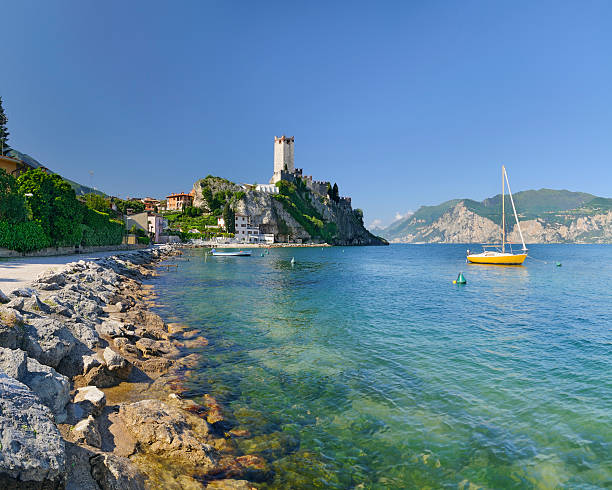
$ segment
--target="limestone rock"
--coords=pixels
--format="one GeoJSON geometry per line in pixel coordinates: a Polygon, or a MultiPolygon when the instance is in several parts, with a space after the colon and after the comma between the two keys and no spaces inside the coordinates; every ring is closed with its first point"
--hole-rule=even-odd
{"type": "Polygon", "coordinates": [[[24,305],[25,301],[23,297],[17,296],[18,297],[13,297],[6,305],[5,304],[6,308],[11,308],[15,310],[21,311],[24,309],[24,305]]]}
{"type": "Polygon", "coordinates": [[[92,476],[103,490],[144,490],[145,486],[145,476],[126,458],[105,453],[94,456],[90,459],[92,476]]]}
{"type": "Polygon", "coordinates": [[[33,311],[37,313],[42,313],[49,314],[52,310],[50,306],[41,301],[38,295],[34,294],[24,302],[24,308],[30,311],[33,311]]]}
{"type": "Polygon", "coordinates": [[[96,326],[96,329],[99,335],[113,338],[123,336],[124,334],[123,324],[121,322],[114,320],[106,320],[100,325],[96,326]]]}
{"type": "Polygon", "coordinates": [[[27,298],[31,297],[34,292],[35,292],[33,289],[29,288],[20,288],[11,292],[11,295],[16,297],[20,297],[27,298]]]}
{"type": "Polygon", "coordinates": [[[96,355],[89,355],[83,356],[82,361],[83,359],[83,374],[85,374],[91,370],[93,368],[102,365],[102,359],[101,361],[99,354],[94,354],[96,355]]]}
{"type": "Polygon", "coordinates": [[[48,271],[38,276],[38,278],[34,281],[39,289],[46,290],[58,289],[62,286],[66,284],[66,277],[64,273],[57,273],[53,271],[48,271]]]}
{"type": "Polygon", "coordinates": [[[70,385],[67,378],[56,372],[53,368],[41,364],[34,359],[27,357],[25,352],[18,349],[14,350],[0,348],[0,371],[17,380],[27,385],[53,413],[57,422],[62,423],[66,418],[66,406],[68,402],[70,385]]]}
{"type": "Polygon", "coordinates": [[[28,387],[0,372],[0,441],[2,448],[0,455],[0,487],[6,488],[10,485],[15,485],[16,481],[23,482],[20,487],[27,488],[52,488],[61,487],[66,464],[64,443],[58,430],[52,421],[52,415],[48,408],[41,404],[38,398],[28,387]]]}
{"type": "Polygon", "coordinates": [[[196,466],[199,472],[206,473],[214,469],[216,463],[213,450],[208,443],[210,439],[208,424],[198,417],[160,401],[151,399],[129,404],[120,405],[119,416],[134,438],[138,441],[140,449],[146,452],[154,453],[164,457],[180,460],[184,464],[196,466]]]}
{"type": "Polygon", "coordinates": [[[116,375],[119,379],[128,379],[132,367],[130,363],[122,356],[114,351],[108,346],[103,352],[103,356],[107,369],[116,375]]]}
{"type": "Polygon", "coordinates": [[[74,426],[71,433],[75,441],[80,443],[84,443],[97,448],[101,448],[101,436],[95,420],[90,414],[87,418],[80,421],[74,426]]]}
{"type": "Polygon", "coordinates": [[[10,299],[1,289],[0,291],[0,303],[7,303],[11,300],[10,299]]]}
{"type": "Polygon", "coordinates": [[[86,415],[90,415],[99,416],[106,404],[106,398],[104,392],[94,386],[86,386],[84,387],[78,388],[75,394],[73,402],[81,407],[86,415]]]}
{"type": "Polygon", "coordinates": [[[62,359],[69,354],[76,344],[76,340],[70,331],[60,322],[54,319],[48,318],[38,318],[30,321],[26,328],[26,337],[24,343],[24,348],[30,357],[38,360],[42,363],[56,368],[62,359]]]}
{"type": "MultiPolygon", "coordinates": [[[[74,378],[74,386],[78,388],[90,385],[102,388],[112,387],[117,385],[126,380],[116,375],[121,371],[117,370],[111,372],[103,365],[91,368],[84,376],[78,376],[74,378]]],[[[128,368],[132,368],[130,364],[128,368]]]]}
{"type": "Polygon", "coordinates": [[[118,303],[108,305],[104,307],[103,306],[103,311],[107,313],[120,313],[126,310],[125,305],[121,302],[116,302],[118,303]]]}

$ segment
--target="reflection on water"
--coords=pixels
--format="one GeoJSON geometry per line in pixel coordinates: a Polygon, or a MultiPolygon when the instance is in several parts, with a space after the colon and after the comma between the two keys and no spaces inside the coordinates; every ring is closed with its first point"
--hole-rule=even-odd
{"type": "Polygon", "coordinates": [[[538,262],[526,262],[525,267],[465,266],[464,246],[434,245],[363,248],[276,249],[266,256],[205,258],[198,249],[190,253],[189,262],[182,263],[179,273],[165,274],[154,282],[168,308],[159,312],[200,329],[209,342],[198,368],[186,383],[193,398],[211,392],[232,411],[232,425],[247,429],[253,437],[237,442],[243,452],[263,454],[271,462],[276,475],[263,486],[278,488],[429,487],[549,488],[603,486],[612,482],[612,393],[609,320],[612,306],[606,286],[612,278],[612,251],[609,247],[533,246],[534,252],[550,261],[563,260],[563,269],[538,262]],[[461,270],[469,283],[459,288],[451,282],[461,270]]]}

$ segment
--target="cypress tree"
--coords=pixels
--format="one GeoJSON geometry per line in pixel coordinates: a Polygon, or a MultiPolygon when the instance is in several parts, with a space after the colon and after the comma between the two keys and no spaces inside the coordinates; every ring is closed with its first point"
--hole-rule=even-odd
{"type": "Polygon", "coordinates": [[[8,139],[9,133],[6,126],[8,119],[5,114],[2,104],[2,98],[0,95],[0,155],[5,155],[5,153],[11,149],[8,143],[8,139]]]}
{"type": "Polygon", "coordinates": [[[339,191],[337,183],[334,183],[332,193],[332,198],[337,204],[339,201],[339,191]]]}
{"type": "Polygon", "coordinates": [[[225,224],[226,231],[229,233],[235,233],[235,214],[228,201],[227,203],[226,201],[222,214],[225,224]]]}

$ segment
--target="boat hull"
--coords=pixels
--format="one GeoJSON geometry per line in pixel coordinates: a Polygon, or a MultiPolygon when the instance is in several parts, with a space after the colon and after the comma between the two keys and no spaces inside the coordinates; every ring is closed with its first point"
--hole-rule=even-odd
{"type": "Polygon", "coordinates": [[[497,254],[493,255],[477,254],[467,255],[467,261],[471,263],[478,264],[503,265],[521,265],[527,257],[527,254],[497,254]]]}
{"type": "Polygon", "coordinates": [[[251,252],[212,252],[211,255],[214,256],[251,256],[251,252]]]}

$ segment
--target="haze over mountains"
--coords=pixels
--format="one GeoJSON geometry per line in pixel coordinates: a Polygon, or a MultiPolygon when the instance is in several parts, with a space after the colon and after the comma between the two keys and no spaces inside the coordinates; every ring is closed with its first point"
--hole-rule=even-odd
{"type": "MultiPolygon", "coordinates": [[[[600,197],[587,193],[547,189],[521,191],[513,195],[525,240],[530,243],[612,243],[612,199],[600,197]]],[[[394,222],[386,228],[376,230],[376,233],[393,242],[415,243],[419,242],[432,243],[475,243],[499,241],[501,233],[501,193],[480,202],[469,199],[455,199],[444,202],[436,206],[422,206],[415,213],[394,222]]],[[[520,238],[516,229],[510,201],[506,195],[506,229],[512,241],[519,242],[520,238]]]]}

